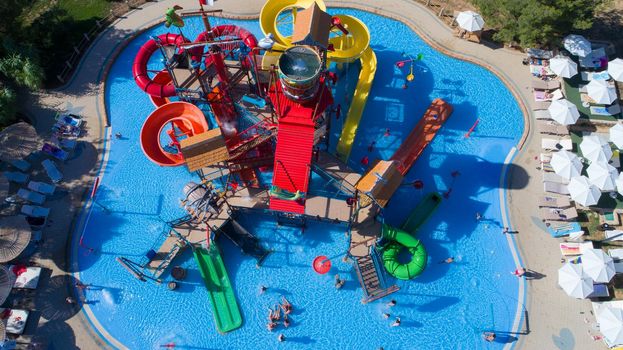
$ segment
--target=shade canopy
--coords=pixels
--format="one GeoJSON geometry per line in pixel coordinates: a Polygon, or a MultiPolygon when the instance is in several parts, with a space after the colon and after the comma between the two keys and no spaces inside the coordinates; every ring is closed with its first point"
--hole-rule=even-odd
{"type": "Polygon", "coordinates": [[[623,344],[623,309],[608,306],[604,306],[596,316],[596,320],[599,325],[599,330],[609,343],[614,345],[623,344]]]}
{"type": "Polygon", "coordinates": [[[576,75],[578,72],[576,63],[568,57],[556,57],[550,60],[550,69],[557,75],[564,78],[570,78],[576,75]]]}
{"type": "Polygon", "coordinates": [[[569,296],[582,299],[585,298],[593,292],[594,288],[592,279],[584,272],[581,264],[572,264],[567,261],[558,271],[558,284],[569,296]]]}
{"type": "Polygon", "coordinates": [[[602,250],[600,249],[587,249],[582,255],[581,259],[583,267],[583,271],[596,283],[607,283],[615,276],[615,269],[613,259],[602,250]]]}
{"type": "Polygon", "coordinates": [[[584,157],[592,162],[601,162],[605,163],[609,162],[612,157],[612,151],[608,143],[601,137],[597,135],[587,135],[589,136],[584,136],[580,145],[580,149],[584,157]]]}
{"type": "Polygon", "coordinates": [[[2,218],[0,221],[0,263],[8,262],[18,257],[29,244],[31,237],[31,230],[24,216],[12,216],[10,217],[2,218]]]}
{"type": "Polygon", "coordinates": [[[15,276],[8,268],[3,265],[0,265],[0,304],[4,303],[9,295],[13,286],[15,282],[15,276]]]}
{"type": "Polygon", "coordinates": [[[623,125],[619,123],[618,123],[609,129],[609,141],[615,145],[618,149],[623,149],[623,125]]]}
{"type": "Polygon", "coordinates": [[[554,100],[548,108],[548,111],[552,119],[559,123],[563,125],[568,125],[575,124],[580,116],[579,112],[576,105],[566,99],[560,99],[558,100],[554,100]]]}
{"type": "Polygon", "coordinates": [[[572,177],[581,175],[581,171],[583,166],[579,158],[575,154],[565,150],[561,150],[553,153],[550,162],[550,164],[556,174],[568,180],[572,177]]]}
{"type": "Polygon", "coordinates": [[[619,58],[616,58],[608,63],[608,68],[607,70],[609,75],[615,80],[623,82],[623,59],[619,58]]]}
{"type": "Polygon", "coordinates": [[[591,44],[587,39],[580,35],[573,34],[566,36],[563,40],[563,45],[571,54],[579,56],[584,57],[591,53],[592,49],[591,44]]]}
{"type": "Polygon", "coordinates": [[[616,182],[618,175],[618,170],[609,164],[602,162],[594,162],[588,167],[587,171],[588,177],[591,183],[596,186],[602,191],[614,191],[616,188],[616,182]]]}
{"type": "Polygon", "coordinates": [[[464,11],[459,13],[456,19],[457,24],[463,29],[472,32],[482,30],[484,26],[484,20],[481,15],[475,12],[471,11],[464,11]]]}
{"type": "Polygon", "coordinates": [[[604,80],[593,80],[587,84],[586,88],[588,96],[592,99],[599,104],[604,104],[608,105],[613,103],[617,98],[617,94],[615,88],[606,81],[604,80]]]}
{"type": "Polygon", "coordinates": [[[577,177],[572,177],[568,185],[569,194],[574,201],[579,204],[583,206],[589,206],[596,205],[601,195],[601,192],[598,187],[592,184],[587,177],[583,176],[575,176],[577,177]]]}
{"type": "Polygon", "coordinates": [[[0,160],[6,161],[8,162],[22,159],[31,153],[40,149],[42,145],[42,142],[35,130],[31,125],[24,122],[20,122],[9,126],[0,132],[0,160]]]}

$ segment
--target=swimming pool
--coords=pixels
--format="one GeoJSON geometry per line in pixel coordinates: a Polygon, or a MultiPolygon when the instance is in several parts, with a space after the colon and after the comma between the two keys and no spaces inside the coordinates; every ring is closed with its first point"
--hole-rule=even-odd
{"type": "MultiPolygon", "coordinates": [[[[188,277],[175,292],[168,291],[165,286],[138,282],[114,260],[118,255],[139,259],[161,234],[165,221],[184,215],[178,203],[184,184],[194,178],[183,168],[161,168],[148,161],[140,149],[139,134],[143,121],[153,108],[147,96],[135,85],[131,73],[132,58],[148,36],[167,32],[163,26],[154,27],[134,39],[122,52],[110,70],[106,87],[106,102],[113,133],[121,132],[124,138],[111,140],[108,160],[97,196],[98,206],[93,206],[84,230],[84,245],[95,248],[94,254],[77,247],[75,257],[82,282],[95,286],[87,291],[87,308],[109,335],[131,349],[157,348],[172,342],[179,348],[271,349],[277,346],[276,334],[284,333],[288,339],[279,348],[371,348],[402,349],[483,348],[482,330],[510,331],[517,306],[518,280],[508,272],[515,268],[501,225],[499,186],[503,161],[523,133],[522,113],[511,94],[493,74],[478,66],[444,56],[427,45],[404,24],[362,11],[335,9],[331,12],[355,15],[368,25],[379,64],[376,77],[351,156],[351,166],[358,168],[371,140],[378,140],[369,158],[388,158],[415,125],[432,99],[440,96],[453,104],[456,110],[410,172],[406,181],[423,180],[422,191],[405,185],[393,198],[385,214],[388,223],[399,224],[420,199],[429,191],[451,192],[433,216],[418,233],[430,254],[428,269],[417,280],[397,283],[402,289],[391,296],[398,301],[389,320],[383,319],[384,301],[361,305],[362,292],[350,265],[339,260],[349,246],[344,227],[313,223],[302,234],[299,228],[277,227],[272,218],[249,214],[238,221],[274,251],[258,270],[253,259],[246,257],[228,240],[218,241],[244,317],[243,327],[225,336],[216,333],[206,290],[189,250],[175,262],[189,269],[188,277]],[[284,293],[295,307],[290,328],[268,332],[265,328],[267,310],[284,293]],[[416,65],[415,80],[406,91],[402,87],[406,73],[393,66],[405,49],[412,55],[423,54],[424,60],[416,65]],[[311,262],[316,255],[334,256],[332,274],[321,276],[311,271],[311,262]],[[348,280],[342,290],[333,289],[333,276],[336,272],[348,280]],[[471,138],[463,136],[477,118],[481,121],[471,138]],[[402,327],[388,327],[395,315],[402,318],[402,327]],[[452,255],[458,261],[452,265],[437,263],[452,255]],[[260,284],[270,287],[267,293],[259,295],[260,284]],[[483,220],[476,221],[475,212],[483,213],[483,220]]],[[[354,88],[357,64],[350,64],[339,84],[348,91],[354,88]]],[[[261,36],[257,21],[232,21],[219,19],[213,24],[236,23],[261,36]]],[[[193,39],[201,27],[198,19],[189,21],[183,33],[193,39]]],[[[501,348],[512,338],[500,336],[497,342],[486,347],[501,348]]],[[[336,99],[346,106],[342,93],[336,99]]]]}

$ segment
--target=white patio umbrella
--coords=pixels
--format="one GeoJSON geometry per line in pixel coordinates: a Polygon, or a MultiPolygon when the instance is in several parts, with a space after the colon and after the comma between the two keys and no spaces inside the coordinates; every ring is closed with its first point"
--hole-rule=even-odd
{"type": "Polygon", "coordinates": [[[584,158],[586,158],[592,162],[603,162],[608,163],[612,156],[612,151],[609,144],[602,138],[597,135],[584,136],[580,145],[580,150],[584,158]]]}
{"type": "Polygon", "coordinates": [[[588,249],[582,254],[581,259],[584,272],[597,283],[607,283],[615,276],[615,269],[613,259],[601,249],[588,249]]]}
{"type": "Polygon", "coordinates": [[[587,39],[580,35],[573,34],[566,36],[563,40],[563,45],[571,54],[576,55],[581,57],[585,57],[592,52],[591,43],[587,39]]]}
{"type": "Polygon", "coordinates": [[[557,75],[564,78],[570,78],[576,75],[578,72],[576,63],[568,57],[556,57],[550,60],[550,67],[553,72],[557,75]]]}
{"type": "Polygon", "coordinates": [[[597,204],[598,201],[601,195],[601,192],[598,187],[590,183],[589,179],[584,176],[577,176],[571,178],[568,187],[569,193],[572,199],[577,203],[583,206],[591,206],[597,204]]]}
{"type": "Polygon", "coordinates": [[[605,104],[607,105],[613,103],[617,98],[616,89],[607,82],[608,81],[602,80],[593,80],[588,83],[586,87],[588,96],[592,99],[599,104],[605,104]]]}
{"type": "Polygon", "coordinates": [[[579,112],[576,105],[572,103],[566,99],[561,99],[559,100],[554,100],[548,108],[551,118],[557,122],[563,125],[568,125],[575,124],[579,117],[579,112]]]}
{"type": "Polygon", "coordinates": [[[607,70],[609,75],[615,80],[623,82],[623,59],[619,58],[616,58],[608,63],[608,67],[607,70]]]}
{"type": "Polygon", "coordinates": [[[616,187],[616,182],[618,174],[617,169],[610,165],[606,163],[602,162],[593,162],[587,169],[588,176],[591,183],[596,186],[602,191],[614,191],[616,187]]]}
{"type": "Polygon", "coordinates": [[[619,194],[623,195],[623,171],[621,174],[620,172],[615,182],[616,187],[619,194]]]}
{"type": "Polygon", "coordinates": [[[464,11],[459,13],[456,19],[457,24],[463,29],[472,32],[482,30],[484,26],[484,20],[481,15],[475,12],[471,11],[464,11]]]}
{"type": "Polygon", "coordinates": [[[562,150],[553,153],[550,162],[550,164],[556,174],[568,180],[572,177],[581,175],[581,171],[583,166],[580,160],[577,155],[566,150],[562,150]]]}
{"type": "Polygon", "coordinates": [[[572,264],[567,261],[558,271],[558,284],[569,296],[582,299],[585,298],[592,293],[594,289],[592,280],[583,270],[582,265],[578,264],[572,264]]]}
{"type": "Polygon", "coordinates": [[[604,306],[596,316],[596,320],[599,325],[599,330],[608,341],[611,344],[623,344],[623,309],[608,306],[604,306]]]}
{"type": "Polygon", "coordinates": [[[609,141],[613,143],[618,149],[623,149],[623,124],[618,123],[609,129],[609,141]]]}

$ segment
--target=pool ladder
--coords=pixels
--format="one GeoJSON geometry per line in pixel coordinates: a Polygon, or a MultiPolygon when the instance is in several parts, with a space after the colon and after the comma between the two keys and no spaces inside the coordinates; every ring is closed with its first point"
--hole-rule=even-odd
{"type": "Polygon", "coordinates": [[[369,255],[359,257],[355,257],[354,256],[358,279],[364,291],[365,296],[362,300],[362,303],[367,303],[376,300],[399,290],[398,285],[393,285],[389,287],[385,287],[384,275],[381,269],[382,267],[374,248],[371,248],[369,255]]]}

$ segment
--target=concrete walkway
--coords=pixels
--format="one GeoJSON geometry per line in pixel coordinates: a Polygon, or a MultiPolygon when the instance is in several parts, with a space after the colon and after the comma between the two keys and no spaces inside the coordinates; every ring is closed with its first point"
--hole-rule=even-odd
{"type": "MultiPolygon", "coordinates": [[[[158,23],[167,7],[178,4],[189,10],[197,6],[196,0],[150,2],[118,20],[95,41],[71,80],[65,87],[33,96],[29,101],[23,101],[28,114],[34,118],[37,129],[43,133],[50,128],[53,114],[69,102],[74,110],[86,118],[89,134],[84,140],[81,156],[65,163],[62,169],[69,179],[64,185],[69,194],[52,204],[54,225],[47,234],[58,238],[45,247],[39,262],[51,270],[53,278],[66,278],[74,269],[66,264],[69,254],[67,232],[72,232],[84,224],[79,216],[75,221],[74,216],[81,209],[85,192],[89,188],[105,156],[102,152],[105,142],[116,142],[110,139],[111,130],[106,127],[103,87],[106,69],[114,60],[124,41],[141,30],[158,23]]],[[[540,174],[533,159],[540,152],[538,138],[526,133],[525,143],[513,163],[517,165],[509,176],[516,183],[529,182],[526,188],[508,191],[512,230],[520,232],[515,236],[525,266],[546,276],[542,279],[527,282],[527,324],[524,318],[523,332],[528,334],[518,336],[517,348],[527,349],[602,349],[603,345],[593,342],[587,334],[588,325],[583,320],[589,316],[590,302],[570,299],[556,287],[557,269],[561,266],[557,241],[551,238],[534,223],[537,216],[536,198],[542,194],[540,174]]],[[[524,54],[484,44],[474,44],[454,37],[450,29],[422,5],[408,0],[359,0],[355,1],[327,1],[328,6],[359,8],[397,19],[407,24],[434,47],[451,55],[483,65],[498,75],[513,91],[520,104],[529,108],[531,94],[528,69],[520,63],[524,54]]],[[[92,349],[105,347],[82,313],[78,313],[66,320],[47,320],[42,316],[39,327],[39,338],[59,349],[69,348],[68,340],[78,348],[92,349]]],[[[225,15],[243,18],[257,17],[264,1],[260,0],[217,1],[225,15]]],[[[59,289],[60,297],[73,290],[73,286],[59,289]]],[[[530,130],[527,118],[526,131],[530,130]]]]}

